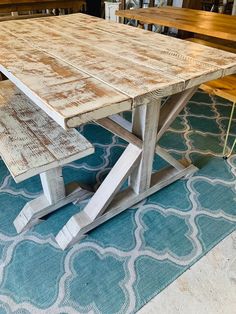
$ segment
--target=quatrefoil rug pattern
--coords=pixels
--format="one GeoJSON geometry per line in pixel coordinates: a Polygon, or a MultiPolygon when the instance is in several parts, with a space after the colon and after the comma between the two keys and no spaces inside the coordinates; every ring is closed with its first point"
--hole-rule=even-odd
{"type": "MultiPolygon", "coordinates": [[[[79,204],[71,204],[50,215],[41,223],[30,230],[19,235],[15,232],[12,222],[24,204],[39,194],[41,189],[39,178],[35,177],[16,186],[2,161],[0,161],[0,313],[28,314],[47,313],[57,314],[68,313],[133,313],[151,299],[236,228],[236,156],[234,155],[227,160],[222,159],[222,150],[231,104],[219,98],[213,98],[199,91],[189,103],[160,141],[160,145],[176,157],[184,157],[193,162],[199,169],[192,178],[180,180],[150,197],[111,220],[92,232],[79,243],[65,251],[61,251],[53,238],[69,218],[85,206],[86,201],[79,204]]],[[[66,181],[76,180],[97,186],[123,151],[127,143],[94,124],[89,124],[79,129],[93,143],[96,149],[95,154],[65,167],[63,171],[66,181]]],[[[154,170],[166,166],[164,161],[156,157],[154,163],[154,170]]],[[[230,134],[230,142],[236,135],[236,118],[230,134]]]]}

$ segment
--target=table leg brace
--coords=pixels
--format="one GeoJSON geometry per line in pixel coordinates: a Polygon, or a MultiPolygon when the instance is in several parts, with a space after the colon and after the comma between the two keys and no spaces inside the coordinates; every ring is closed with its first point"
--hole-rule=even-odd
{"type": "Polygon", "coordinates": [[[81,188],[78,183],[74,182],[69,184],[65,186],[62,174],[62,167],[57,167],[41,174],[40,176],[43,189],[43,193],[37,198],[33,200],[28,202],[23,208],[19,214],[14,221],[14,225],[18,233],[23,231],[38,223],[40,220],[40,218],[56,210],[61,207],[78,199],[82,200],[87,198],[91,196],[91,192],[81,188]]]}

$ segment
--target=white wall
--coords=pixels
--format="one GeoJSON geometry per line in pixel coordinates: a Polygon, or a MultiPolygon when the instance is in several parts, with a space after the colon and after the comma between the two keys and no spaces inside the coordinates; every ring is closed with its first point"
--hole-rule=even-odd
{"type": "Polygon", "coordinates": [[[182,7],[183,0],[173,0],[173,6],[180,7],[182,7]]]}

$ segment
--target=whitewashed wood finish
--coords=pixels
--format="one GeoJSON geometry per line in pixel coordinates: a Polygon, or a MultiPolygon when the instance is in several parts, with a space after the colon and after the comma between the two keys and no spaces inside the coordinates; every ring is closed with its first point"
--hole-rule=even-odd
{"type": "Polygon", "coordinates": [[[0,106],[1,110],[0,121],[0,152],[4,161],[16,182],[19,182],[35,175],[84,157],[94,152],[93,146],[80,134],[75,130],[64,131],[58,124],[48,117],[41,109],[36,106],[9,81],[0,81],[0,106]]]}
{"type": "Polygon", "coordinates": [[[91,192],[83,190],[75,184],[65,187],[63,178],[61,165],[63,165],[86,156],[94,152],[93,146],[81,135],[75,130],[65,131],[45,113],[41,109],[36,106],[9,81],[0,81],[0,107],[1,111],[0,120],[0,155],[17,183],[37,174],[40,174],[43,191],[42,195],[26,204],[13,222],[18,233],[38,222],[40,218],[53,211],[65,205],[78,199],[90,196],[91,192]]]}
{"type": "Polygon", "coordinates": [[[157,137],[156,141],[160,141],[159,140],[169,127],[191,98],[196,91],[198,87],[199,86],[195,86],[182,92],[172,96],[165,102],[161,109],[160,116],[159,127],[157,137]]]}
{"type": "Polygon", "coordinates": [[[104,116],[126,110],[130,110],[132,100],[128,96],[123,94],[106,84],[77,69],[58,59],[53,58],[47,54],[32,47],[28,47],[27,52],[24,51],[25,43],[20,41],[11,42],[7,36],[3,35],[1,37],[5,43],[4,47],[1,45],[0,64],[0,71],[6,76],[20,89],[59,124],[66,129],[66,123],[69,118],[73,121],[78,115],[79,119],[86,114],[87,122],[95,119],[92,113],[96,113],[100,108],[104,116]]]}
{"type": "MultiPolygon", "coordinates": [[[[157,129],[159,138],[186,103],[194,91],[195,86],[210,79],[214,79],[236,71],[236,60],[234,55],[209,48],[117,24],[109,23],[93,17],[79,14],[67,17],[56,17],[37,20],[9,22],[0,24],[1,40],[0,70],[10,79],[39,106],[64,127],[73,127],[88,121],[102,119],[99,123],[130,143],[122,155],[83,211],[71,218],[59,233],[56,239],[61,247],[65,248],[96,226],[165,186],[186,175],[193,173],[197,168],[174,160],[168,153],[157,147],[156,151],[174,167],[152,175],[152,162],[156,143],[157,129]],[[133,129],[131,133],[127,122],[123,128],[112,120],[103,118],[135,107],[133,129]],[[158,120],[161,97],[175,95],[162,107],[160,119],[161,125],[158,130],[158,120]],[[116,195],[122,184],[130,176],[130,188],[116,195]]],[[[42,175],[45,193],[39,203],[43,204],[38,214],[37,205],[30,206],[31,217],[26,224],[33,223],[43,215],[54,210],[54,205],[48,205],[55,197],[56,203],[65,202],[63,187],[60,194],[50,189],[51,185],[48,174],[42,175]],[[62,194],[62,201],[58,199],[62,194]]],[[[59,170],[53,172],[60,189],[62,187],[59,170]]]]}
{"type": "MultiPolygon", "coordinates": [[[[65,35],[61,32],[58,33],[42,26],[34,31],[34,23],[31,28],[32,32],[26,31],[21,25],[19,32],[15,31],[14,34],[28,42],[27,45],[33,45],[35,49],[41,49],[54,57],[64,61],[83,72],[105,83],[132,98],[151,92],[155,92],[162,96],[168,95],[171,88],[176,93],[184,88],[183,80],[177,77],[172,76],[164,71],[159,71],[158,67],[155,70],[145,64],[141,64],[122,57],[122,55],[116,53],[115,55],[106,50],[97,47],[96,41],[95,43],[86,31],[84,32],[86,40],[77,40],[69,35],[65,35]],[[50,44],[44,40],[50,37],[50,44]],[[70,49],[66,49],[69,45],[70,49]],[[64,44],[66,40],[67,45],[64,44]]],[[[12,28],[10,33],[13,34],[12,28]]],[[[8,29],[10,28],[8,24],[8,29]]]]}
{"type": "Polygon", "coordinates": [[[24,24],[20,24],[20,27],[14,32],[15,25],[8,24],[6,30],[24,39],[29,43],[52,54],[65,60],[70,60],[71,64],[81,67],[89,60],[88,55],[92,57],[94,63],[94,54],[100,63],[101,50],[105,52],[107,56],[107,63],[115,57],[116,62],[121,59],[125,65],[128,61],[132,64],[131,68],[138,64],[158,71],[185,81],[192,81],[187,83],[194,85],[196,80],[198,85],[204,77],[197,74],[205,74],[206,79],[212,79],[216,77],[218,70],[218,77],[222,75],[222,70],[216,67],[190,58],[186,60],[180,57],[168,55],[164,47],[161,50],[154,47],[150,50],[147,46],[135,42],[131,42],[124,37],[118,37],[119,41],[108,33],[105,33],[99,30],[94,30],[88,27],[86,29],[82,23],[81,29],[76,26],[70,24],[63,21],[58,25],[49,21],[51,20],[47,20],[42,23],[31,23],[29,32],[24,24]],[[64,45],[65,37],[65,29],[68,33],[67,40],[70,50],[66,49],[64,45]],[[82,63],[80,49],[86,50],[86,54],[82,63]],[[51,45],[49,46],[45,39],[49,35],[51,39],[51,45]],[[93,45],[91,50],[91,44],[93,45]]]}
{"type": "Polygon", "coordinates": [[[171,167],[164,169],[159,172],[152,175],[150,188],[140,194],[135,193],[132,188],[128,188],[121,192],[116,195],[104,214],[93,221],[82,211],[79,216],[73,217],[67,222],[56,236],[56,240],[58,244],[63,250],[67,248],[75,243],[82,238],[91,230],[97,227],[106,221],[112,218],[128,208],[129,208],[141,201],[143,199],[149,196],[179,179],[182,177],[192,175],[197,169],[195,166],[191,165],[190,166],[181,171],[175,170],[177,169],[171,167]],[[78,225],[82,227],[78,228],[78,225]]]}
{"type": "Polygon", "coordinates": [[[102,118],[104,119],[97,120],[96,123],[108,130],[119,137],[132,144],[140,148],[142,148],[143,144],[143,141],[132,133],[123,127],[118,123],[109,118],[102,118]]]}
{"type": "MultiPolygon", "coordinates": [[[[46,194],[42,194],[38,197],[28,202],[23,208],[17,216],[13,222],[17,232],[19,233],[27,229],[40,222],[42,217],[43,217],[66,205],[75,201],[81,201],[88,198],[92,195],[91,191],[86,190],[80,187],[77,183],[74,182],[65,186],[65,195],[61,194],[61,195],[57,194],[58,198],[52,202],[48,199],[46,194]]],[[[51,191],[53,190],[53,186],[50,186],[51,191]]],[[[56,189],[55,194],[58,193],[56,189]]]]}
{"type": "Polygon", "coordinates": [[[178,161],[173,157],[164,149],[161,147],[157,145],[155,151],[156,154],[160,156],[160,157],[166,161],[171,165],[178,170],[182,170],[187,167],[184,165],[179,161],[178,161]]]}
{"type": "MultiPolygon", "coordinates": [[[[157,48],[164,49],[167,54],[181,57],[183,59],[190,59],[194,60],[196,55],[203,62],[207,64],[225,66],[228,68],[228,63],[231,59],[233,65],[235,60],[232,54],[224,55],[226,58],[226,60],[221,60],[222,55],[220,50],[217,52],[211,49],[205,49],[199,46],[187,45],[182,40],[175,38],[171,38],[168,36],[139,29],[137,33],[137,29],[133,27],[129,27],[129,29],[126,25],[110,22],[109,24],[102,19],[99,20],[93,20],[92,24],[86,26],[93,29],[100,30],[107,33],[119,35],[126,38],[130,41],[135,41],[142,45],[149,45],[153,49],[157,48]],[[140,38],[142,32],[142,41],[140,38]],[[165,45],[162,47],[163,43],[165,45]]],[[[64,22],[70,23],[71,26],[72,22],[78,28],[82,26],[81,19],[83,19],[81,14],[79,15],[75,15],[70,19],[67,17],[63,17],[64,22]]]]}
{"type": "Polygon", "coordinates": [[[150,103],[145,105],[140,106],[134,109],[133,115],[133,119],[132,132],[143,141],[142,152],[140,163],[132,173],[130,177],[130,186],[132,187],[136,194],[142,193],[149,188],[151,180],[152,168],[154,155],[155,151],[157,130],[158,126],[159,115],[161,103],[161,100],[153,101],[150,98],[150,103]]]}
{"type": "Polygon", "coordinates": [[[114,115],[109,116],[109,119],[113,121],[126,130],[126,131],[131,132],[132,130],[132,123],[118,114],[114,114],[114,115]]]}
{"type": "Polygon", "coordinates": [[[86,214],[92,221],[99,216],[101,216],[106,209],[109,204],[116,193],[117,193],[136,165],[141,154],[141,150],[137,147],[132,144],[129,144],[121,156],[113,167],[100,186],[84,210],[86,214]]]}
{"type": "MultiPolygon", "coordinates": [[[[9,48],[9,43],[14,41],[18,44],[22,39],[26,48],[37,50],[41,49],[53,59],[65,63],[78,71],[88,75],[88,81],[92,77],[101,82],[117,93],[119,91],[126,101],[134,99],[130,107],[137,105],[135,98],[141,95],[149,96],[153,94],[159,96],[170,95],[213,78],[217,78],[231,71],[235,71],[236,60],[234,55],[224,52],[200,46],[193,43],[185,43],[175,39],[134,29],[118,24],[114,24],[97,19],[92,19],[81,14],[77,14],[69,17],[56,17],[51,19],[47,18],[23,22],[19,21],[5,23],[1,23],[0,27],[4,32],[1,38],[4,45],[9,48]],[[174,44],[178,49],[173,49],[174,44]]],[[[77,104],[77,108],[71,108],[71,103],[64,102],[59,108],[63,106],[67,116],[69,106],[71,115],[76,115],[77,119],[72,117],[65,125],[71,127],[83,122],[83,119],[88,119],[94,114],[94,119],[103,117],[98,111],[103,107],[110,108],[114,103],[100,101],[98,107],[86,105],[87,111],[80,112],[81,103],[77,102],[79,98],[79,93],[77,98],[73,98],[77,104]]],[[[50,105],[58,116],[58,106],[50,105]]],[[[31,83],[27,82],[27,88],[32,89],[31,83]]],[[[28,57],[27,63],[30,67],[31,61],[28,57]]],[[[13,75],[20,68],[14,68],[13,75]]],[[[11,50],[15,51],[16,47],[11,46],[11,50]]],[[[91,96],[96,100],[97,94],[91,96]]],[[[62,120],[56,120],[62,124],[62,120]]],[[[26,81],[25,77],[20,79],[26,81]]],[[[38,95],[42,91],[37,91],[38,95]]],[[[114,96],[109,98],[113,100],[114,96]]]]}
{"type": "MultiPolygon", "coordinates": [[[[165,51],[167,55],[179,57],[185,60],[194,59],[207,64],[212,65],[218,66],[224,69],[224,75],[227,75],[235,73],[235,55],[231,53],[226,54],[222,50],[216,49],[216,50],[210,47],[204,47],[199,44],[193,45],[189,45],[183,40],[148,31],[144,30],[131,27],[127,27],[126,25],[114,23],[112,22],[107,23],[106,21],[100,20],[90,26],[99,29],[105,32],[109,32],[111,34],[119,34],[131,41],[135,41],[139,43],[147,46],[152,49],[157,47],[161,49],[165,46],[165,51]]],[[[74,21],[77,25],[79,22],[80,17],[74,16],[74,21]]]]}
{"type": "Polygon", "coordinates": [[[43,192],[49,203],[50,204],[54,204],[60,200],[61,199],[65,197],[66,193],[64,181],[62,173],[62,167],[58,167],[49,170],[46,172],[40,174],[41,184],[42,184],[43,192]]]}
{"type": "Polygon", "coordinates": [[[72,217],[66,224],[58,234],[56,238],[60,246],[63,247],[65,230],[69,230],[72,237],[69,241],[76,239],[76,240],[84,236],[84,228],[91,224],[99,217],[103,214],[117,193],[136,165],[141,154],[141,149],[136,146],[129,144],[123,153],[107,176],[84,209],[80,212],[72,217]]]}

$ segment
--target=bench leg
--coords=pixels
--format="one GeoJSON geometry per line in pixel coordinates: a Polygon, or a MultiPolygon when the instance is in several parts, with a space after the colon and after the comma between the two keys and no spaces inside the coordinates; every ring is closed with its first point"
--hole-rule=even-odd
{"type": "Polygon", "coordinates": [[[43,191],[42,195],[26,204],[21,211],[14,221],[14,225],[18,233],[21,232],[38,223],[41,218],[46,215],[60,208],[61,207],[78,199],[83,200],[91,196],[92,192],[84,189],[80,187],[78,183],[74,182],[67,185],[64,184],[62,173],[62,168],[58,167],[47,171],[40,175],[43,191]]]}

